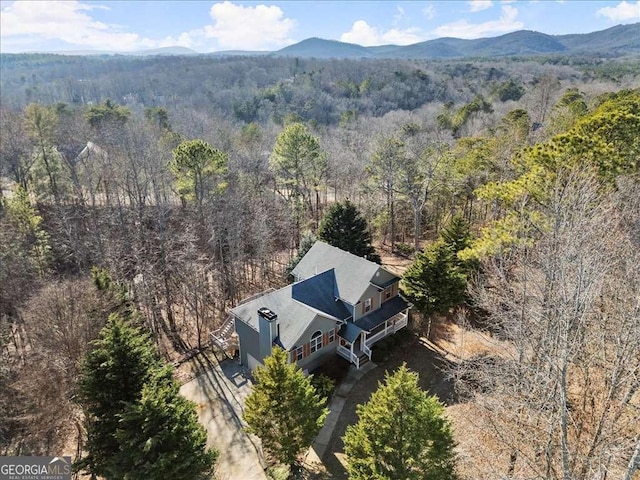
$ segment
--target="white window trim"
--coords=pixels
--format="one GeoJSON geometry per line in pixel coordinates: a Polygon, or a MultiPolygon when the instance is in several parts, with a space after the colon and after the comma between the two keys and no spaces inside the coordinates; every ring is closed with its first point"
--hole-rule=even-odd
{"type": "Polygon", "coordinates": [[[319,350],[323,347],[323,335],[321,331],[317,331],[312,335],[310,343],[310,353],[314,353],[319,350]]]}
{"type": "Polygon", "coordinates": [[[372,309],[373,303],[372,298],[366,298],[364,302],[364,312],[367,313],[371,311],[372,309]]]}
{"type": "Polygon", "coordinates": [[[335,330],[331,330],[329,333],[328,338],[328,343],[333,343],[335,340],[335,330]]]}
{"type": "Polygon", "coordinates": [[[303,359],[303,346],[298,346],[295,351],[295,355],[296,361],[299,361],[303,359]]]}

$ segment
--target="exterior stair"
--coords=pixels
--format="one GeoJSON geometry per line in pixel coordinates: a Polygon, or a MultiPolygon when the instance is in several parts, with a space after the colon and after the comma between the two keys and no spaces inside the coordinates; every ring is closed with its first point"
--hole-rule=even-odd
{"type": "Polygon", "coordinates": [[[363,352],[359,352],[361,353],[358,356],[358,365],[360,369],[362,366],[370,361],[368,356],[363,352]]]}
{"type": "Polygon", "coordinates": [[[223,350],[226,350],[237,345],[237,341],[233,335],[235,331],[235,327],[234,318],[232,315],[229,315],[218,329],[211,333],[211,338],[214,344],[223,350]]]}

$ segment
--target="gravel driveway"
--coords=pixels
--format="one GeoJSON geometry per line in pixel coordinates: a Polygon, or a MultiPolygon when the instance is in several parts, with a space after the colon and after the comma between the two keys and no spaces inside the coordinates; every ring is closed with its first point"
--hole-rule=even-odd
{"type": "Polygon", "coordinates": [[[179,393],[196,403],[200,422],[205,426],[208,436],[208,446],[216,448],[220,453],[217,465],[215,479],[220,480],[262,480],[266,478],[258,453],[259,444],[257,438],[248,436],[243,430],[242,411],[244,400],[251,390],[251,382],[237,362],[232,360],[225,360],[219,363],[210,360],[206,357],[197,358],[196,369],[198,373],[195,378],[182,386],[179,393]]]}

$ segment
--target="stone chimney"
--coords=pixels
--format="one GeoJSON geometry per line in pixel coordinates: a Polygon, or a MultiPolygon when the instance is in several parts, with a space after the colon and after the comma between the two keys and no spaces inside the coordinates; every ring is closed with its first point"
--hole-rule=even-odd
{"type": "Polygon", "coordinates": [[[260,359],[261,363],[265,357],[271,355],[273,342],[278,337],[278,318],[276,314],[266,307],[263,307],[258,310],[258,327],[259,335],[260,359]]]}

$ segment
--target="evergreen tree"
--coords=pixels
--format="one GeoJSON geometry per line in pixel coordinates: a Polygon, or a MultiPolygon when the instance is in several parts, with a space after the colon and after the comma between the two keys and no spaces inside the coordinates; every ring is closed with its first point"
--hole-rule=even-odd
{"type": "Polygon", "coordinates": [[[172,478],[198,478],[197,471],[198,464],[203,472],[208,472],[215,457],[203,451],[203,433],[201,427],[195,425],[194,411],[187,401],[177,399],[177,385],[170,383],[170,373],[162,369],[162,365],[147,334],[129,324],[116,314],[112,314],[94,344],[94,349],[88,354],[83,367],[80,383],[80,398],[85,410],[87,434],[87,455],[77,466],[107,479],[140,478],[144,475],[151,479],[172,478]],[[177,469],[186,474],[190,472],[191,476],[171,475],[177,469]],[[186,454],[190,455],[178,464],[175,459],[186,454]]]}
{"type": "MultiPolygon", "coordinates": [[[[327,162],[326,154],[321,150],[319,139],[310,133],[305,125],[295,122],[290,124],[278,135],[269,160],[269,167],[283,188],[279,191],[294,209],[304,208],[313,215],[316,220],[320,201],[319,196],[320,189],[326,180],[327,162]],[[313,197],[315,197],[315,209],[314,206],[313,197]]],[[[301,218],[296,218],[296,222],[299,226],[301,218]]]]}
{"type": "Polygon", "coordinates": [[[120,416],[129,404],[137,402],[140,398],[143,385],[151,378],[152,372],[161,364],[147,336],[138,329],[133,327],[116,314],[112,314],[94,344],[94,348],[88,355],[84,364],[80,384],[80,393],[87,420],[87,441],[86,448],[88,455],[82,464],[87,466],[92,473],[109,478],[114,478],[113,472],[118,471],[114,460],[120,451],[120,445],[115,435],[118,427],[120,416]]]}
{"type": "Polygon", "coordinates": [[[444,408],[437,398],[429,395],[418,386],[418,375],[402,365],[392,376],[387,371],[384,384],[380,384],[367,403],[357,407],[359,422],[347,428],[343,441],[348,464],[349,478],[353,480],[397,480],[456,480],[455,468],[454,443],[450,423],[444,415],[444,408]]]}
{"type": "Polygon", "coordinates": [[[429,315],[435,313],[445,314],[451,307],[461,304],[465,300],[466,276],[455,263],[455,252],[440,239],[425,248],[423,252],[419,252],[416,256],[413,263],[408,267],[403,277],[403,293],[422,314],[429,315]]]}
{"type": "Polygon", "coordinates": [[[445,245],[449,247],[454,254],[453,263],[457,266],[467,270],[473,268],[475,263],[464,262],[458,259],[457,253],[469,247],[472,241],[472,237],[469,224],[464,219],[462,216],[456,215],[445,228],[443,228],[439,235],[445,245]]]}
{"type": "Polygon", "coordinates": [[[440,233],[440,238],[435,242],[425,247],[424,251],[417,254],[413,262],[407,269],[403,277],[403,293],[417,308],[421,312],[426,315],[437,313],[444,314],[452,307],[462,304],[466,299],[467,276],[476,266],[475,261],[471,260],[463,261],[458,258],[458,252],[468,247],[471,242],[471,236],[468,225],[460,216],[453,218],[449,225],[440,233]]]}
{"type": "Polygon", "coordinates": [[[207,196],[214,190],[224,188],[225,184],[219,178],[227,172],[228,156],[225,152],[216,149],[206,142],[199,140],[191,140],[180,143],[173,151],[173,160],[169,163],[169,167],[176,177],[176,184],[178,192],[183,200],[196,201],[197,205],[201,208],[207,196]]]}
{"type": "Polygon", "coordinates": [[[325,407],[326,399],[318,395],[310,380],[297,365],[288,363],[287,354],[283,349],[275,348],[271,356],[265,358],[264,367],[258,367],[255,373],[256,383],[252,393],[246,398],[244,418],[248,425],[248,432],[258,435],[264,448],[283,464],[291,466],[295,465],[299,454],[306,448],[310,446],[323,424],[328,412],[325,407]]]}
{"type": "Polygon", "coordinates": [[[140,401],[130,405],[122,416],[116,435],[120,445],[120,452],[115,463],[120,471],[118,478],[129,480],[161,480],[166,479],[197,480],[210,478],[218,452],[206,450],[206,431],[198,422],[194,404],[179,394],[179,384],[173,379],[171,367],[166,367],[157,371],[143,387],[140,401]]]}
{"type": "Polygon", "coordinates": [[[353,203],[346,199],[343,203],[336,203],[329,207],[320,224],[318,234],[318,238],[336,247],[377,263],[382,261],[371,244],[372,238],[366,221],[353,203]]]}

